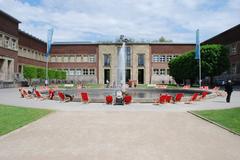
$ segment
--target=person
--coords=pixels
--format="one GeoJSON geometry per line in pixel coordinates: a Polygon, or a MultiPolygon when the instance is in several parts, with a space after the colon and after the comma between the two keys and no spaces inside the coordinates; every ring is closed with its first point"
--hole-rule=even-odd
{"type": "Polygon", "coordinates": [[[48,86],[48,80],[46,79],[44,83],[45,83],[45,86],[48,86]]]}
{"type": "Polygon", "coordinates": [[[106,80],[106,88],[109,88],[109,82],[110,84],[109,80],[106,80]]]}
{"type": "Polygon", "coordinates": [[[73,101],[74,95],[64,94],[66,98],[65,102],[73,101]]]}
{"type": "Polygon", "coordinates": [[[231,94],[233,90],[232,84],[231,80],[227,80],[229,81],[225,84],[225,92],[227,93],[226,102],[229,103],[230,102],[231,94]]]}
{"type": "Polygon", "coordinates": [[[123,105],[124,104],[123,101],[123,95],[122,91],[118,91],[116,92],[115,105],[123,105]]]}

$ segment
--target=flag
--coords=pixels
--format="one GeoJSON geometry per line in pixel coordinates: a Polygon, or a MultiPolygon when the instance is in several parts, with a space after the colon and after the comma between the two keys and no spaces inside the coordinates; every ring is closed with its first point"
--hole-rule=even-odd
{"type": "Polygon", "coordinates": [[[52,40],[53,32],[53,28],[52,28],[48,30],[47,41],[47,48],[46,57],[48,57],[50,53],[52,40]]]}
{"type": "Polygon", "coordinates": [[[200,49],[199,35],[199,29],[197,29],[196,34],[196,42],[195,55],[195,59],[199,59],[198,60],[201,58],[200,49]]]}

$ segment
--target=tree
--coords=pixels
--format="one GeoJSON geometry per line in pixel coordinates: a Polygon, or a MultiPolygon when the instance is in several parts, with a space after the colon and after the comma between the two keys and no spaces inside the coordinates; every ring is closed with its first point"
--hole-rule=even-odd
{"type": "Polygon", "coordinates": [[[45,68],[39,68],[41,67],[37,68],[36,67],[37,73],[37,77],[35,78],[41,79],[45,79],[46,75],[46,73],[45,68]]]}
{"type": "MultiPolygon", "coordinates": [[[[227,50],[224,46],[220,45],[206,45],[201,47],[201,53],[202,79],[208,76],[209,77],[211,78],[211,85],[213,77],[219,75],[225,71],[228,70],[230,65],[228,57],[227,50]]],[[[174,77],[177,83],[183,82],[184,80],[188,79],[192,82],[198,78],[198,63],[196,59],[195,61],[195,51],[190,51],[176,58],[171,60],[169,63],[170,75],[174,77]]]]}
{"type": "Polygon", "coordinates": [[[37,77],[37,71],[35,67],[28,65],[24,65],[23,67],[23,71],[24,79],[25,77],[28,81],[31,86],[32,80],[32,79],[37,77]]]}

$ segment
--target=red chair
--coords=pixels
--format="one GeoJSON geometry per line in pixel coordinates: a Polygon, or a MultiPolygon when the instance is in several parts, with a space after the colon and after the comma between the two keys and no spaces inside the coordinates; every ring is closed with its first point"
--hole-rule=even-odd
{"type": "Polygon", "coordinates": [[[202,92],[201,96],[199,100],[205,99],[208,93],[206,92],[202,92]]]}
{"type": "Polygon", "coordinates": [[[175,97],[175,102],[180,102],[182,98],[184,95],[183,93],[177,93],[175,97]]]}
{"type": "Polygon", "coordinates": [[[65,96],[62,92],[58,92],[58,95],[61,101],[65,101],[65,96]]]}
{"type": "Polygon", "coordinates": [[[37,98],[44,98],[40,93],[39,91],[35,90],[35,94],[37,98]]]}
{"type": "Polygon", "coordinates": [[[127,94],[124,98],[124,103],[126,104],[130,104],[132,100],[132,96],[128,95],[127,94]]]}
{"type": "Polygon", "coordinates": [[[106,96],[105,100],[106,98],[106,104],[112,104],[113,100],[113,97],[111,95],[107,95],[109,96],[106,96]]]}
{"type": "Polygon", "coordinates": [[[82,92],[81,94],[82,102],[87,103],[89,103],[89,97],[87,92],[82,92]]]}
{"type": "Polygon", "coordinates": [[[172,96],[170,95],[166,95],[166,102],[169,103],[171,102],[172,98],[172,96]]]}
{"type": "Polygon", "coordinates": [[[163,104],[167,102],[166,101],[167,95],[161,95],[159,99],[159,103],[163,104]]]}
{"type": "Polygon", "coordinates": [[[189,104],[190,104],[194,101],[197,100],[197,99],[199,95],[198,93],[194,93],[191,97],[187,102],[184,103],[189,104]]]}
{"type": "Polygon", "coordinates": [[[53,100],[54,95],[55,91],[52,89],[50,89],[49,92],[49,99],[52,100],[53,100]]]}

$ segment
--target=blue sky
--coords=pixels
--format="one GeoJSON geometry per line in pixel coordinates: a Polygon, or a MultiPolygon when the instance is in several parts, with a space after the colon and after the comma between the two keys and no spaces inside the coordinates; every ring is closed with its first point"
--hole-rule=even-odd
{"type": "Polygon", "coordinates": [[[240,0],[151,0],[65,0],[0,0],[0,9],[6,12],[21,21],[20,29],[46,41],[47,37],[47,31],[50,27],[54,27],[54,32],[53,41],[98,41],[102,40],[107,41],[113,41],[122,34],[127,36],[136,40],[156,40],[162,36],[175,42],[188,43],[195,43],[195,33],[196,29],[200,28],[200,40],[203,41],[240,23],[240,0]]]}

